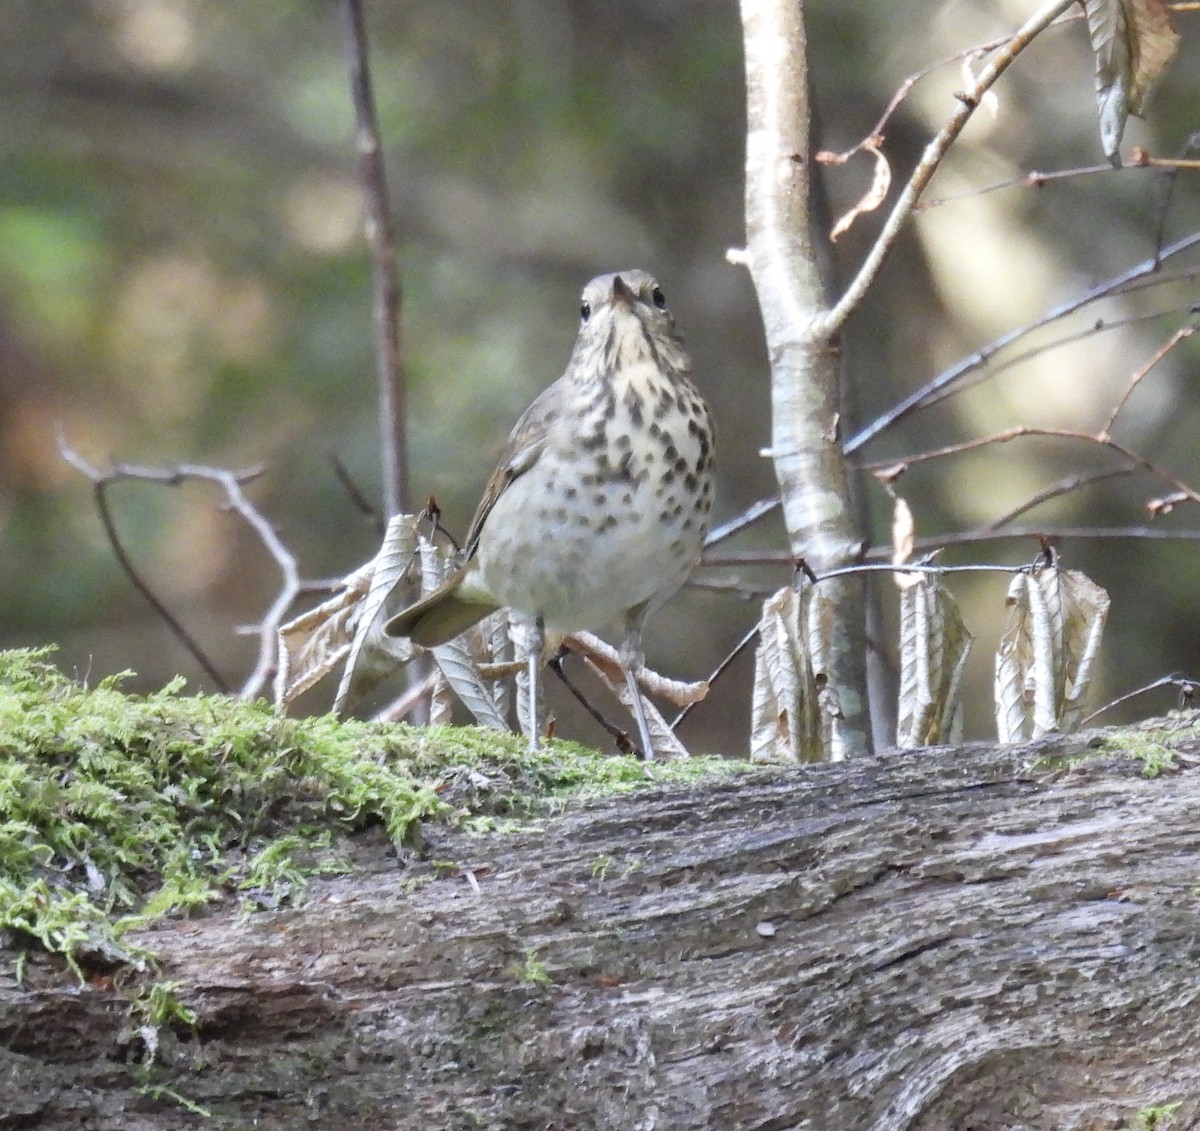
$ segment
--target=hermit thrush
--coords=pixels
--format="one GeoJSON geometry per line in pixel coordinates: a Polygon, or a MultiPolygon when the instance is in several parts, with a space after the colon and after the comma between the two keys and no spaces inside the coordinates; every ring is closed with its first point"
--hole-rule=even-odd
{"type": "MultiPolygon", "coordinates": [[[[679,589],[696,562],[706,534],[714,495],[713,422],[708,408],[691,379],[691,364],[656,280],[641,270],[630,270],[596,277],[583,290],[579,333],[565,373],[536,398],[517,422],[470,525],[460,567],[445,583],[387,622],[386,632],[431,647],[448,641],[498,607],[507,606],[531,619],[537,627],[530,655],[530,702],[536,704],[536,681],[546,634],[563,635],[621,620],[625,633],[619,657],[635,708],[644,755],[654,757],[636,678],[642,663],[641,634],[645,619],[679,589]]],[[[531,741],[536,747],[538,730],[535,719],[531,741]]]]}

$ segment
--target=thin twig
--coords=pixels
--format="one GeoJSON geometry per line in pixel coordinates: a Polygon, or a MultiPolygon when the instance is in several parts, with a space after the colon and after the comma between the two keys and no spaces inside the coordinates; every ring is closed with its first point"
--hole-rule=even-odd
{"type": "Polygon", "coordinates": [[[1136,387],[1160,361],[1182,341],[1190,337],[1195,332],[1196,324],[1192,323],[1177,330],[1173,336],[1157,350],[1153,356],[1131,376],[1129,383],[1114,407],[1107,421],[1101,430],[1100,436],[1107,437],[1126,403],[1136,387]]]}
{"type": "Polygon", "coordinates": [[[1161,250],[1152,257],[1090,288],[1082,294],[1052,309],[1032,322],[1007,332],[927,382],[859,432],[846,443],[845,450],[847,454],[853,453],[910,413],[929,404],[934,395],[956,383],[965,375],[984,366],[1000,351],[1031,332],[1068,316],[1090,304],[1144,285],[1156,285],[1158,281],[1145,278],[1157,273],[1162,262],[1200,244],[1200,232],[1193,232],[1161,250]]]}
{"type": "MultiPolygon", "coordinates": [[[[819,321],[814,336],[823,340],[837,332],[860,303],[879,271],[919,198],[937,170],[946,154],[973,114],[983,96],[1024,49],[1051,23],[1075,4],[1077,0],[1051,0],[996,51],[980,71],[971,90],[958,94],[958,105],[952,115],[926,147],[918,163],[895,203],[856,276],[832,308],[819,321]]],[[[847,454],[855,449],[847,446],[847,454]]]]}
{"type": "MultiPolygon", "coordinates": [[[[746,633],[733,649],[714,669],[706,681],[710,688],[724,673],[734,661],[757,637],[760,631],[757,623],[746,633]]],[[[670,729],[675,732],[699,701],[687,704],[670,723],[670,729]]]]}
{"type": "Polygon", "coordinates": [[[60,431],[57,444],[63,459],[82,473],[92,482],[102,523],[119,564],[134,585],[222,692],[229,691],[228,685],[192,638],[134,567],[118,537],[106,499],[106,491],[112,484],[123,481],[140,481],[178,487],[191,479],[214,483],[221,487],[227,503],[253,531],[281,572],[283,580],[278,594],[260,623],[245,630],[259,636],[258,657],[254,668],[238,693],[240,698],[247,699],[260,695],[275,666],[277,658],[277,630],[295,599],[304,589],[294,556],[287,549],[269,522],[244,494],[243,485],[258,477],[263,469],[256,468],[241,472],[194,464],[183,464],[167,469],[117,463],[107,472],[94,467],[72,448],[60,431]]]}
{"type": "Polygon", "coordinates": [[[91,482],[98,514],[110,546],[118,564],[135,589],[139,592],[170,631],[189,653],[221,693],[228,693],[228,684],[200,646],[140,574],[125,549],[118,533],[107,499],[107,488],[124,477],[102,472],[88,462],[70,446],[60,430],[58,437],[59,452],[64,461],[79,471],[91,482]]]}
{"type": "Polygon", "coordinates": [[[889,466],[893,464],[903,464],[909,467],[932,460],[960,454],[995,444],[1001,444],[1024,438],[1071,440],[1096,445],[1106,449],[1121,457],[1124,464],[1137,466],[1167,485],[1182,498],[1200,505],[1200,493],[1146,457],[1115,440],[1105,432],[1095,434],[1080,430],[1026,426],[1017,426],[992,435],[945,446],[887,462],[889,466]]]}
{"type": "Polygon", "coordinates": [[[1191,697],[1200,687],[1200,682],[1173,675],[1162,677],[1149,684],[1122,695],[1104,705],[1081,720],[1081,726],[1085,726],[1107,711],[1134,698],[1164,686],[1171,686],[1178,687],[1183,694],[1191,697]]]}
{"type": "Polygon", "coordinates": [[[685,584],[688,588],[699,589],[710,592],[732,594],[745,601],[760,600],[770,595],[778,586],[752,585],[736,577],[721,579],[713,579],[697,578],[694,573],[685,584]]]}
{"type": "Polygon", "coordinates": [[[1113,174],[1124,170],[1114,170],[1113,165],[1106,163],[1060,170],[1046,171],[1034,170],[982,186],[944,197],[931,197],[921,200],[914,208],[914,212],[921,213],[1011,188],[1039,188],[1055,181],[1097,174],[1113,174]]]}
{"type": "MultiPolygon", "coordinates": [[[[1160,179],[1161,191],[1157,209],[1155,229],[1155,247],[1160,250],[1165,241],[1167,224],[1179,172],[1179,168],[1167,168],[1160,179]]],[[[1180,155],[1195,151],[1200,144],[1200,134],[1194,133],[1185,140],[1180,155]]],[[[1134,157],[1146,158],[1144,151],[1137,149],[1134,157]]]]}
{"type": "Polygon", "coordinates": [[[1068,476],[1038,491],[1021,503],[991,521],[981,528],[984,531],[997,531],[1007,526],[1017,518],[1047,501],[1058,498],[1104,480],[1131,475],[1138,469],[1132,465],[1126,465],[1115,468],[1110,468],[1068,476]]]}
{"type": "MultiPolygon", "coordinates": [[[[922,410],[932,407],[943,400],[963,393],[1012,369],[1054,350],[1114,329],[1123,329],[1142,324],[1155,322],[1170,316],[1197,312],[1196,304],[1189,295],[1171,306],[1124,317],[1106,320],[1099,317],[1085,328],[1040,343],[995,363],[985,358],[981,371],[965,374],[955,383],[929,396],[920,406],[922,410]]],[[[1107,297],[1120,297],[1151,286],[1159,287],[1181,282],[1193,282],[1200,277],[1200,267],[1194,269],[1160,274],[1120,288],[1107,297]]]]}
{"type": "Polygon", "coordinates": [[[397,722],[405,718],[419,708],[426,707],[425,700],[429,697],[440,677],[440,670],[434,665],[423,677],[405,689],[403,693],[387,705],[373,716],[374,721],[397,722]]]}
{"type": "Polygon", "coordinates": [[[627,755],[635,753],[636,748],[627,732],[609,721],[567,674],[564,665],[566,650],[562,649],[550,660],[549,665],[576,700],[596,723],[613,739],[621,753],[627,755]]]}
{"type": "MultiPolygon", "coordinates": [[[[982,186],[944,197],[926,198],[914,205],[914,212],[921,213],[951,204],[959,203],[999,191],[1015,188],[1040,188],[1052,182],[1099,174],[1116,175],[1141,168],[1161,169],[1176,173],[1181,170],[1200,169],[1200,160],[1181,158],[1165,158],[1153,157],[1140,150],[1135,150],[1129,160],[1118,170],[1108,163],[1049,171],[1034,170],[982,186]]],[[[1161,245],[1161,237],[1157,242],[1161,245]]]]}
{"type": "Polygon", "coordinates": [[[388,204],[387,181],[369,66],[367,39],[361,0],[342,0],[345,48],[356,118],[356,132],[360,169],[367,209],[367,234],[371,249],[374,284],[374,315],[385,519],[406,512],[409,492],[406,435],[406,391],[401,343],[401,313],[402,291],[399,279],[395,234],[388,204]]]}
{"type": "Polygon", "coordinates": [[[367,519],[381,539],[386,529],[386,521],[369,499],[341,459],[336,453],[330,452],[328,457],[334,470],[335,475],[355,507],[363,517],[367,519]]]}
{"type": "MultiPolygon", "coordinates": [[[[1150,541],[1200,541],[1200,529],[1167,529],[1156,527],[1074,527],[1041,525],[994,530],[951,531],[917,538],[913,544],[913,552],[924,553],[947,547],[1035,539],[1041,536],[1067,541],[1136,539],[1150,541]]],[[[701,564],[708,567],[793,565],[793,558],[786,549],[725,551],[705,557],[701,564]]],[[[891,558],[894,549],[889,545],[870,547],[864,553],[864,562],[883,561],[891,558]]]]}
{"type": "Polygon", "coordinates": [[[777,494],[760,499],[746,508],[737,516],[711,531],[705,542],[705,546],[711,546],[731,537],[781,506],[781,497],[777,494]]]}
{"type": "MultiPolygon", "coordinates": [[[[989,542],[1036,539],[1040,536],[1062,540],[1112,540],[1131,539],[1151,541],[1200,541],[1200,530],[1190,529],[1169,530],[1157,527],[1100,527],[1029,526],[1009,528],[1004,530],[979,530],[947,533],[915,539],[913,552],[924,552],[943,547],[967,545],[989,542]]],[[[884,557],[891,553],[890,547],[881,547],[870,552],[867,557],[884,557]]]]}

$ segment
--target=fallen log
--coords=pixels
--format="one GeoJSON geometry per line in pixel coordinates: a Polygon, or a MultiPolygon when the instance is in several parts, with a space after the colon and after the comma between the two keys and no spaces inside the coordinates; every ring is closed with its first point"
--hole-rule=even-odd
{"type": "Polygon", "coordinates": [[[313,881],[304,907],[245,915],[228,905],[203,918],[165,921],[133,940],[153,950],[196,1022],[137,1027],[111,979],[94,978],[83,988],[46,958],[28,961],[21,980],[0,977],[0,1127],[555,1128],[950,1129],[1200,1127],[1200,733],[1191,714],[1133,729],[1054,738],[1031,746],[943,748],[802,769],[767,769],[685,787],[657,787],[573,805],[533,827],[481,837],[431,828],[420,861],[403,868],[380,833],[359,834],[355,873],[313,881]]]}

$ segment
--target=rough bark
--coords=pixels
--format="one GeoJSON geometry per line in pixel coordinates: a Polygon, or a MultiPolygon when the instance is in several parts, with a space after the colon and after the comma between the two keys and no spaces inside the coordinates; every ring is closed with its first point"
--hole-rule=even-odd
{"type": "Polygon", "coordinates": [[[150,1071],[120,995],[101,978],[82,990],[43,959],[29,964],[23,985],[0,976],[0,1127],[122,1129],[194,1127],[521,1128],[1089,1129],[1131,1127],[1146,1105],[1183,1101],[1167,1127],[1195,1127],[1200,1119],[1200,757],[1200,733],[1191,717],[1127,739],[1131,749],[1164,742],[1181,752],[1177,768],[1149,778],[1137,760],[1098,753],[1099,739],[1087,735],[1025,747],[944,749],[733,778],[699,789],[663,789],[584,804],[515,835],[433,834],[422,863],[402,870],[386,848],[366,838],[356,875],[317,882],[304,908],[239,917],[235,908],[150,931],[144,936],[199,1017],[196,1032],[165,1033],[150,1071]],[[213,1114],[207,1119],[137,1088],[165,1084],[213,1114]]]}

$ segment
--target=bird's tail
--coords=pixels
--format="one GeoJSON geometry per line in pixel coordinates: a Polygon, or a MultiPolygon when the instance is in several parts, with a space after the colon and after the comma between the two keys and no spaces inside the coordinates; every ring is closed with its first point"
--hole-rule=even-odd
{"type": "Polygon", "coordinates": [[[461,571],[386,622],[384,629],[386,635],[394,637],[406,637],[422,647],[435,647],[445,643],[461,634],[499,607],[492,599],[463,591],[461,571]]]}

